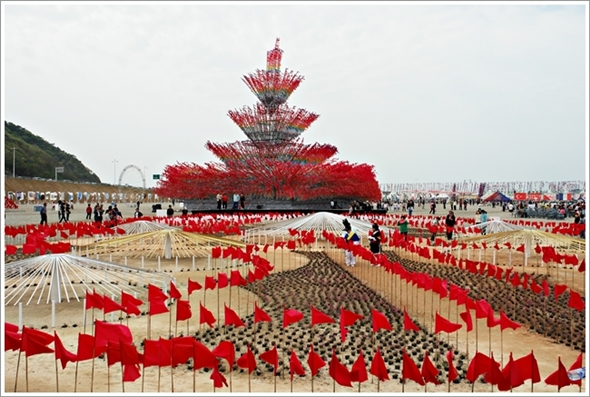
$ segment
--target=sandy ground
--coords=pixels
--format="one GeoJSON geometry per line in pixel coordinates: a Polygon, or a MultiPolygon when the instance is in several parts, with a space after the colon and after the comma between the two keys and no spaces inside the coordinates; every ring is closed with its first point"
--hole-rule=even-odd
{"type": "MultiPolygon", "coordinates": [[[[489,333],[484,320],[479,320],[477,342],[474,329],[467,335],[462,328],[457,334],[439,337],[472,357],[476,349],[485,353],[493,352],[495,358],[506,363],[510,351],[516,359],[533,351],[538,362],[542,381],[534,385],[534,392],[557,393],[557,387],[545,385],[544,379],[557,368],[557,358],[560,357],[567,369],[574,361],[580,352],[522,328],[514,331],[509,329],[500,334],[498,326],[489,333]]],[[[170,393],[173,384],[175,392],[193,392],[193,381],[197,392],[238,393],[269,393],[275,391],[282,393],[309,393],[312,389],[309,374],[290,383],[288,376],[275,378],[265,372],[261,375],[248,375],[240,372],[224,373],[231,386],[214,390],[208,372],[197,371],[196,375],[184,365],[176,368],[147,368],[139,380],[123,385],[126,393],[151,392],[170,393]]],[[[418,289],[401,287],[399,282],[384,276],[384,271],[360,260],[355,268],[345,267],[342,251],[327,248],[328,256],[397,307],[404,306],[415,322],[432,327],[432,310],[438,310],[453,322],[457,314],[457,306],[446,299],[430,308],[431,294],[418,289]]],[[[17,392],[56,392],[58,376],[60,392],[73,392],[76,365],[71,362],[65,370],[56,370],[53,355],[49,354],[18,358],[18,352],[6,352],[3,361],[3,394],[13,392],[18,364],[17,392]]],[[[255,295],[242,289],[239,294],[235,287],[229,288],[221,289],[218,296],[216,291],[194,293],[190,298],[194,314],[188,325],[189,333],[199,331],[198,316],[195,310],[203,299],[216,317],[220,306],[220,324],[223,318],[223,303],[229,304],[241,317],[251,314],[255,295]]],[[[68,350],[75,351],[78,332],[84,332],[82,303],[64,303],[57,305],[56,330],[68,350]]],[[[436,386],[429,384],[426,389],[412,382],[402,385],[398,379],[379,383],[369,375],[369,380],[359,387],[362,393],[386,392],[390,393],[409,392],[413,394],[428,392],[447,392],[447,384],[436,386]]],[[[123,393],[120,366],[114,365],[108,369],[104,360],[96,359],[94,367],[92,392],[123,393]]],[[[215,276],[219,270],[191,271],[191,259],[181,259],[177,273],[175,261],[162,261],[162,270],[174,274],[177,284],[185,299],[188,278],[203,283],[206,275],[215,276]]],[[[24,325],[37,328],[47,327],[46,331],[51,332],[51,307],[47,305],[32,305],[23,307],[24,325]]],[[[300,254],[271,250],[265,255],[275,266],[275,271],[288,271],[305,265],[308,259],[300,254]]],[[[177,328],[166,313],[151,317],[151,338],[188,332],[186,322],[179,323],[177,328]]],[[[350,393],[359,391],[356,383],[352,389],[333,383],[325,366],[313,382],[313,392],[335,393],[350,393]]],[[[92,362],[79,363],[76,390],[83,393],[91,392],[92,362]]],[[[131,328],[135,341],[140,341],[147,336],[147,315],[122,321],[131,328]]],[[[21,208],[22,212],[6,212],[7,224],[23,224],[40,216],[32,208],[21,208]]],[[[18,307],[8,306],[3,313],[4,321],[18,323],[18,307]]],[[[459,384],[450,384],[451,392],[471,392],[472,385],[464,381],[459,384]]],[[[488,393],[493,390],[491,386],[478,381],[474,386],[474,392],[488,393]]],[[[509,217],[509,213],[488,207],[489,216],[509,217]]],[[[81,220],[86,216],[78,205],[70,220],[81,220]]],[[[513,391],[523,393],[531,392],[531,385],[529,381],[513,391]]],[[[579,393],[578,386],[568,386],[561,389],[562,393],[579,393]]],[[[457,216],[473,216],[475,207],[465,211],[456,211],[457,216]]],[[[157,261],[145,260],[145,267],[157,269],[157,261]]],[[[205,268],[207,258],[197,260],[197,268],[205,268]]],[[[140,267],[139,260],[129,260],[128,265],[140,267]]],[[[428,209],[417,208],[416,214],[426,214],[428,209]]],[[[105,321],[117,321],[107,313],[105,321]]],[[[586,384],[584,380],[581,391],[585,394],[586,384]]],[[[102,313],[96,313],[97,318],[102,319],[102,313]]],[[[58,217],[50,214],[50,221],[58,217]]],[[[579,276],[575,281],[582,283],[579,276]]],[[[85,331],[90,333],[88,324],[85,331]]],[[[308,366],[302,362],[307,372],[308,366]]]]}

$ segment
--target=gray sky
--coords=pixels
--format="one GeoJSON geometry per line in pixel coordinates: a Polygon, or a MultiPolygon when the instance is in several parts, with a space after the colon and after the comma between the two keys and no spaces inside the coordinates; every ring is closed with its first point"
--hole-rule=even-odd
{"type": "MultiPolygon", "coordinates": [[[[266,53],[280,36],[283,53],[282,69],[296,70],[306,78],[289,99],[289,104],[321,115],[303,135],[306,143],[329,143],[338,147],[337,159],[374,165],[379,183],[477,181],[586,180],[588,136],[588,41],[587,1],[563,5],[499,3],[435,4],[414,3],[332,4],[310,3],[273,4],[201,3],[35,3],[2,1],[3,119],[18,124],[75,156],[107,183],[113,183],[125,166],[132,164],[146,170],[148,187],[155,185],[150,176],[177,162],[218,162],[204,147],[206,142],[233,142],[247,138],[227,115],[227,111],[253,105],[257,100],[240,78],[266,66],[266,53]]],[[[122,183],[141,184],[139,174],[129,170],[122,183]]]]}

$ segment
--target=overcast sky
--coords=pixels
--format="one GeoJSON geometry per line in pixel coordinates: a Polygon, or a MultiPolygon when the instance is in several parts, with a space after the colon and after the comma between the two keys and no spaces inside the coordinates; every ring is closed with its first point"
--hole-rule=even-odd
{"type": "MultiPolygon", "coordinates": [[[[374,165],[379,183],[479,181],[546,181],[587,180],[588,54],[587,2],[565,4],[409,3],[322,3],[258,4],[178,2],[81,3],[7,2],[2,2],[3,119],[23,127],[72,154],[107,183],[113,183],[126,165],[136,165],[148,174],[147,187],[155,186],[151,175],[161,173],[166,165],[181,162],[207,163],[220,161],[203,147],[207,141],[232,142],[247,138],[227,115],[228,111],[255,104],[256,99],[241,79],[244,75],[266,67],[266,55],[279,36],[284,52],[282,66],[306,77],[290,98],[289,104],[321,115],[303,135],[306,143],[330,143],[338,148],[337,159],[374,165]]],[[[141,182],[138,172],[128,171],[122,183],[136,184],[141,182]]]]}

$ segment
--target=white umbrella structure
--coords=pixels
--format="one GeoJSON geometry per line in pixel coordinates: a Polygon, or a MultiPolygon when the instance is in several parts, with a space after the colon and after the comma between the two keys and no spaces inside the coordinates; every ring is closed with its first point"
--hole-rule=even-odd
{"type": "Polygon", "coordinates": [[[26,305],[43,303],[81,301],[85,296],[87,291],[94,290],[98,293],[109,296],[119,296],[122,291],[135,296],[146,294],[148,284],[166,287],[173,278],[163,273],[120,265],[98,260],[67,254],[50,254],[25,259],[5,264],[5,305],[17,305],[20,301],[26,305]]]}

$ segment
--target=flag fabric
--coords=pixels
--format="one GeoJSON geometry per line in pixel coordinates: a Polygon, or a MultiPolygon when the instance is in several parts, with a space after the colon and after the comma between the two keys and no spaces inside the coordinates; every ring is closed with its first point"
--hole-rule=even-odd
{"type": "Polygon", "coordinates": [[[476,319],[487,318],[488,316],[488,311],[490,310],[490,306],[489,303],[483,298],[476,302],[475,309],[476,315],[476,319]]]}
{"type": "Polygon", "coordinates": [[[77,361],[83,361],[98,357],[99,356],[106,351],[106,347],[96,346],[95,337],[88,334],[78,333],[78,342],[76,355],[77,361]]]}
{"type": "Polygon", "coordinates": [[[585,309],[585,303],[580,294],[570,288],[570,291],[568,303],[568,307],[580,311],[584,311],[585,309]]]}
{"type": "Polygon", "coordinates": [[[243,322],[235,311],[230,308],[224,303],[224,308],[225,326],[232,325],[236,326],[234,327],[246,326],[244,322],[243,322]]]}
{"type": "Polygon", "coordinates": [[[466,311],[461,313],[460,312],[460,316],[465,323],[467,332],[471,332],[469,331],[473,330],[473,324],[471,314],[469,309],[466,309],[466,311]]]}
{"type": "Polygon", "coordinates": [[[170,281],[170,288],[169,294],[170,298],[177,300],[182,298],[181,292],[180,292],[172,281],[170,281]]]}
{"type": "Polygon", "coordinates": [[[423,380],[427,383],[432,383],[436,385],[440,383],[437,378],[439,372],[435,365],[433,364],[428,355],[428,351],[425,351],[423,362],[421,368],[421,373],[423,380]]]}
{"type": "Polygon", "coordinates": [[[188,282],[188,293],[189,297],[191,295],[193,291],[197,291],[202,289],[203,287],[196,281],[192,281],[189,277],[188,282]]]}
{"type": "Polygon", "coordinates": [[[54,341],[54,336],[41,331],[23,326],[21,344],[20,350],[25,353],[26,357],[39,354],[51,353],[55,351],[47,346],[54,341]]]}
{"type": "Polygon", "coordinates": [[[191,336],[179,336],[165,341],[170,343],[171,356],[169,357],[170,363],[168,364],[174,367],[178,365],[187,363],[193,357],[194,351],[193,346],[193,342],[196,340],[191,336]]]}
{"type": "Polygon", "coordinates": [[[290,373],[291,381],[293,381],[293,375],[296,374],[301,376],[305,375],[305,372],[299,359],[292,348],[290,354],[290,373]]]}
{"type": "MultiPolygon", "coordinates": [[[[585,371],[585,368],[583,362],[583,353],[580,353],[577,358],[568,369],[568,378],[571,371],[575,371],[584,368],[585,371]]],[[[570,384],[581,386],[581,379],[571,379],[570,377],[570,384]]]]}
{"type": "Polygon", "coordinates": [[[138,307],[144,303],[140,300],[129,294],[124,291],[121,291],[121,306],[123,306],[123,311],[130,316],[132,314],[138,316],[142,313],[138,307]]]}
{"type": "Polygon", "coordinates": [[[329,365],[329,374],[335,382],[342,386],[352,387],[350,376],[350,373],[344,364],[339,361],[335,353],[334,348],[332,351],[332,356],[329,365]]]}
{"type": "MultiPolygon", "coordinates": [[[[510,352],[508,361],[506,365],[502,370],[502,375],[507,382],[508,390],[511,388],[515,388],[525,383],[524,381],[518,367],[513,359],[512,351],[510,352]]],[[[500,391],[506,391],[505,389],[500,391]]]]}
{"type": "Polygon", "coordinates": [[[284,309],[283,314],[283,328],[285,328],[289,326],[289,325],[299,321],[304,318],[303,317],[303,313],[300,312],[294,309],[284,309]]]}
{"type": "Polygon", "coordinates": [[[404,307],[404,316],[403,325],[404,331],[420,331],[419,327],[415,325],[411,318],[409,316],[404,307]]]}
{"type": "Polygon", "coordinates": [[[484,376],[484,381],[489,384],[493,385],[497,385],[498,389],[501,391],[505,391],[510,389],[509,381],[505,379],[500,369],[500,363],[494,360],[493,353],[492,350],[490,360],[490,366],[484,376]]]}
{"type": "Polygon", "coordinates": [[[212,312],[210,311],[200,303],[200,324],[207,323],[211,329],[213,326],[216,321],[216,320],[212,312]]]}
{"type": "Polygon", "coordinates": [[[145,340],[144,343],[143,366],[144,367],[156,366],[163,367],[170,365],[170,358],[172,354],[171,352],[172,344],[167,340],[163,340],[161,337],[157,340],[145,340]]]}
{"type": "Polygon", "coordinates": [[[95,320],[95,346],[103,347],[108,346],[108,342],[110,341],[118,344],[119,340],[131,344],[133,340],[133,337],[130,329],[126,325],[120,324],[113,324],[104,322],[99,320],[95,320]]]}
{"type": "Polygon", "coordinates": [[[274,370],[273,372],[275,376],[278,366],[279,362],[277,349],[276,348],[276,344],[274,344],[272,349],[264,352],[259,355],[259,358],[265,362],[273,366],[274,370]]]}
{"type": "Polygon", "coordinates": [[[453,363],[453,352],[454,351],[450,350],[446,353],[446,357],[448,366],[448,381],[451,382],[457,378],[459,376],[457,371],[453,363]]]}
{"type": "Polygon", "coordinates": [[[194,339],[193,346],[194,368],[192,369],[197,370],[203,368],[217,368],[218,364],[218,360],[214,354],[204,345],[200,342],[194,339]]]}
{"type": "Polygon", "coordinates": [[[214,277],[210,276],[206,276],[205,279],[205,290],[214,290],[217,284],[217,282],[214,277]]]}
{"type": "Polygon", "coordinates": [[[435,320],[435,329],[434,333],[437,334],[441,332],[452,333],[458,330],[462,327],[462,325],[457,323],[453,323],[441,316],[436,311],[435,320]]]}
{"type": "Polygon", "coordinates": [[[22,339],[22,334],[17,332],[13,332],[5,330],[5,344],[4,351],[17,351],[21,349],[22,339]]]}
{"type": "Polygon", "coordinates": [[[353,365],[350,372],[351,378],[351,382],[357,382],[362,383],[368,380],[368,374],[366,369],[366,365],[363,354],[362,349],[361,349],[358,356],[353,365]]]}
{"type": "Polygon", "coordinates": [[[254,323],[263,322],[271,322],[271,319],[269,315],[263,310],[258,307],[256,301],[254,303],[254,323]]]}
{"type": "Polygon", "coordinates": [[[226,379],[223,374],[220,373],[218,368],[214,366],[210,379],[214,381],[213,382],[214,388],[220,388],[224,386],[228,386],[227,380],[226,379]]]}
{"type": "Polygon", "coordinates": [[[54,337],[55,359],[61,361],[62,370],[66,368],[68,362],[77,362],[77,355],[66,350],[61,340],[54,329],[54,337]]]}
{"type": "Polygon", "coordinates": [[[370,368],[370,373],[375,376],[381,381],[385,381],[390,379],[388,373],[387,369],[379,348],[378,348],[372,360],[370,368]]]}
{"type": "Polygon", "coordinates": [[[405,348],[403,351],[402,380],[412,380],[420,385],[424,386],[425,384],[419,369],[410,356],[406,353],[405,348]]]}
{"type": "Polygon", "coordinates": [[[333,323],[336,321],[335,320],[319,310],[315,308],[311,304],[311,326],[313,327],[314,325],[326,323],[333,323]]]}
{"type": "Polygon", "coordinates": [[[166,305],[166,301],[168,297],[161,289],[151,284],[148,284],[148,292],[149,314],[150,316],[169,312],[169,310],[166,305]]]}
{"type": "Polygon", "coordinates": [[[229,366],[229,371],[231,372],[233,367],[235,355],[235,349],[234,344],[230,341],[221,341],[212,351],[213,355],[220,358],[224,359],[228,362],[229,366]]]}
{"type": "Polygon", "coordinates": [[[488,372],[492,367],[493,363],[491,358],[484,354],[480,352],[476,352],[475,356],[471,360],[466,375],[466,379],[473,383],[474,383],[479,376],[488,372]]]}
{"type": "Polygon", "coordinates": [[[94,292],[90,292],[86,291],[86,296],[85,309],[88,310],[94,308],[101,310],[103,309],[103,303],[102,296],[101,296],[93,291],[94,292]]]}
{"type": "Polygon", "coordinates": [[[256,361],[255,357],[250,348],[250,346],[248,343],[247,347],[247,351],[242,356],[238,358],[237,363],[237,365],[241,368],[245,369],[249,372],[247,373],[252,373],[256,368],[256,361]]]}
{"type": "Polygon", "coordinates": [[[177,300],[176,315],[176,321],[182,321],[190,319],[192,316],[191,306],[189,300],[185,300],[179,299],[177,300]]]}
{"type": "Polygon", "coordinates": [[[241,274],[239,270],[232,270],[231,272],[230,281],[230,285],[233,286],[242,286],[247,285],[247,281],[241,274]]]}
{"type": "Polygon", "coordinates": [[[537,361],[532,350],[531,349],[531,353],[516,360],[515,359],[515,364],[517,367],[521,376],[524,381],[531,379],[532,383],[537,383],[541,381],[541,379],[537,361]]]}
{"type": "Polygon", "coordinates": [[[217,283],[217,288],[220,289],[227,287],[229,284],[229,279],[227,274],[223,272],[218,272],[217,283]]]}
{"type": "Polygon", "coordinates": [[[558,360],[558,366],[557,370],[552,373],[545,379],[545,383],[549,385],[553,385],[558,387],[558,391],[565,386],[569,386],[570,382],[567,371],[561,361],[561,357],[559,355],[558,360]]]}
{"type": "Polygon", "coordinates": [[[116,311],[124,311],[125,308],[123,306],[107,296],[108,295],[104,295],[102,299],[103,299],[103,313],[106,314],[116,311]]]}
{"type": "Polygon", "coordinates": [[[391,331],[392,327],[385,315],[374,309],[372,309],[372,328],[374,333],[378,332],[381,329],[385,329],[391,331]]]}
{"type": "Polygon", "coordinates": [[[347,331],[348,330],[344,327],[352,325],[358,320],[363,318],[363,316],[347,310],[343,308],[341,310],[340,320],[341,340],[344,343],[347,331]]]}
{"type": "Polygon", "coordinates": [[[311,348],[308,357],[307,362],[312,374],[312,377],[316,376],[320,369],[326,365],[326,363],[314,350],[313,345],[312,343],[311,348]]]}
{"type": "Polygon", "coordinates": [[[520,327],[521,327],[521,325],[511,320],[506,316],[502,310],[500,312],[500,328],[502,332],[505,328],[510,328],[514,330],[520,327]]]}
{"type": "Polygon", "coordinates": [[[486,319],[486,324],[488,328],[492,328],[496,326],[501,324],[501,318],[495,318],[493,309],[490,308],[489,312],[488,310],[488,315],[486,319]]]}

